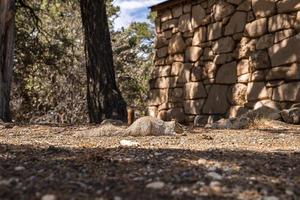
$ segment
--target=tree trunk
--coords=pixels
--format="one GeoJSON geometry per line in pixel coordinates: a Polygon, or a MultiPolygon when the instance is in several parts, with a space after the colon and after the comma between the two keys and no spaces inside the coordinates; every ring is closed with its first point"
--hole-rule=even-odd
{"type": "Polygon", "coordinates": [[[13,63],[14,39],[15,21],[15,0],[0,0],[0,118],[5,122],[11,122],[11,115],[9,106],[10,102],[10,95],[12,75],[13,63]]]}
{"type": "Polygon", "coordinates": [[[105,0],[80,0],[82,20],[85,33],[85,44],[87,64],[87,98],[89,115],[91,123],[99,123],[104,119],[118,119],[123,121],[127,121],[127,114],[126,103],[122,97],[121,93],[117,86],[115,78],[115,73],[113,63],[113,59],[111,41],[107,17],[106,10],[105,0]]]}

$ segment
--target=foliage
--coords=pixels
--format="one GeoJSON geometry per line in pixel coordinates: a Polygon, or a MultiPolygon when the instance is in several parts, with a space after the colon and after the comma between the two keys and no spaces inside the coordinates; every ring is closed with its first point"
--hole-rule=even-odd
{"type": "MultiPolygon", "coordinates": [[[[87,122],[86,95],[86,75],[83,37],[79,5],[78,1],[58,0],[33,0],[26,2],[39,19],[39,27],[37,27],[36,20],[32,20],[32,14],[26,9],[22,8],[18,8],[16,18],[17,35],[16,44],[16,50],[13,88],[12,95],[12,105],[14,117],[17,121],[24,121],[58,123],[82,123],[87,122]]],[[[118,16],[119,8],[113,5],[113,0],[107,1],[107,11],[110,18],[109,22],[111,29],[115,64],[119,87],[129,105],[135,106],[141,109],[145,109],[145,103],[148,81],[151,68],[152,56],[152,50],[151,45],[154,36],[151,25],[144,23],[133,23],[130,27],[118,31],[114,31],[113,26],[113,21],[118,16]]]]}

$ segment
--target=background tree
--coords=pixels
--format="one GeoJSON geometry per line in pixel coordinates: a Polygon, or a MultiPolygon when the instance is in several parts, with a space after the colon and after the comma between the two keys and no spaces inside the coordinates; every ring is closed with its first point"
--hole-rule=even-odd
{"type": "Polygon", "coordinates": [[[87,98],[90,122],[95,123],[99,123],[104,119],[119,119],[125,121],[127,120],[127,111],[126,104],[121,95],[121,93],[117,86],[115,79],[115,73],[113,63],[113,58],[110,34],[107,15],[106,12],[106,7],[105,0],[81,0],[80,2],[82,19],[85,35],[85,42],[87,65],[87,98]]]}
{"type": "Polygon", "coordinates": [[[0,3],[0,117],[3,121],[7,122],[11,121],[10,104],[10,98],[11,84],[13,65],[13,61],[14,39],[14,30],[15,8],[15,0],[1,0],[0,3]]]}
{"type": "MultiPolygon", "coordinates": [[[[88,117],[86,94],[86,79],[85,58],[82,26],[79,1],[53,0],[33,0],[25,2],[30,9],[26,9],[17,1],[16,26],[16,50],[12,92],[12,113],[15,120],[21,122],[44,123],[66,123],[70,124],[79,123],[87,123],[88,117]],[[34,11],[36,16],[32,16],[34,11]]],[[[112,42],[117,85],[121,92],[126,102],[131,106],[135,107],[136,113],[141,115],[145,114],[147,100],[148,82],[153,65],[152,43],[154,38],[153,25],[149,23],[138,23],[134,22],[128,27],[116,31],[113,26],[115,20],[118,16],[119,8],[113,4],[113,0],[106,0],[112,42]]]]}

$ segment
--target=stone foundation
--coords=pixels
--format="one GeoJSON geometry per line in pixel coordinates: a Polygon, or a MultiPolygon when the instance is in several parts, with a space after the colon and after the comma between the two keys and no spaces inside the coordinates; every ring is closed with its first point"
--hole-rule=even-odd
{"type": "Polygon", "coordinates": [[[158,14],[156,21],[157,40],[155,45],[156,51],[155,68],[150,82],[149,115],[168,121],[174,119],[184,122],[192,122],[196,116],[206,117],[210,116],[234,117],[242,114],[248,110],[265,105],[280,109],[285,109],[300,101],[300,0],[199,0],[197,1],[180,1],[175,5],[173,0],[171,6],[154,7],[158,14]]]}

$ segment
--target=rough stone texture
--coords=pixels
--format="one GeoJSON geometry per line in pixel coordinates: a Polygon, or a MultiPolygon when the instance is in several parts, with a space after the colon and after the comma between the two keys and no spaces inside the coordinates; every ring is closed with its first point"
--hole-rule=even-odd
{"type": "Polygon", "coordinates": [[[188,82],[190,83],[186,83],[184,87],[184,99],[190,100],[195,99],[203,98],[207,97],[207,94],[205,89],[202,83],[200,82],[188,82]]]}
{"type": "Polygon", "coordinates": [[[192,41],[192,45],[195,46],[199,45],[204,42],[206,41],[206,35],[207,35],[206,31],[206,27],[200,27],[195,31],[194,36],[192,41]]]}
{"type": "Polygon", "coordinates": [[[228,86],[220,85],[213,85],[209,93],[207,100],[204,105],[203,109],[203,113],[206,114],[224,114],[227,112],[229,108],[229,104],[227,100],[227,94],[228,86]]]}
{"type": "Polygon", "coordinates": [[[178,18],[179,17],[183,14],[183,10],[182,6],[178,6],[173,8],[172,9],[172,13],[174,18],[178,18]]]}
{"type": "Polygon", "coordinates": [[[252,54],[251,55],[249,59],[251,69],[254,71],[255,70],[266,69],[270,67],[271,66],[268,54],[266,51],[257,51],[252,54]]]}
{"type": "Polygon", "coordinates": [[[237,76],[239,76],[249,73],[249,67],[250,69],[249,65],[249,61],[248,59],[244,59],[240,61],[237,65],[237,76]]]}
{"type": "Polygon", "coordinates": [[[168,47],[163,47],[159,49],[157,49],[156,54],[158,58],[166,57],[168,54],[168,47]]]}
{"type": "Polygon", "coordinates": [[[173,76],[179,76],[181,74],[184,67],[184,64],[180,62],[174,62],[172,65],[171,71],[170,75],[173,76]]]}
{"type": "Polygon", "coordinates": [[[228,24],[225,28],[225,35],[231,35],[237,33],[243,32],[245,28],[245,26],[247,19],[247,14],[244,12],[236,12],[230,19],[229,23],[228,24]]]}
{"type": "Polygon", "coordinates": [[[298,0],[280,0],[282,1],[278,1],[277,6],[277,8],[279,13],[283,13],[295,11],[299,11],[300,9],[300,1],[298,0]]]}
{"type": "Polygon", "coordinates": [[[295,33],[294,29],[286,29],[288,30],[283,30],[275,33],[274,39],[274,43],[277,43],[294,35],[295,33]]]}
{"type": "Polygon", "coordinates": [[[193,30],[191,20],[190,21],[191,17],[190,14],[184,14],[186,15],[182,15],[179,19],[178,25],[178,29],[180,32],[184,32],[191,31],[193,30]]]}
{"type": "Polygon", "coordinates": [[[213,61],[215,64],[224,64],[230,62],[234,59],[233,56],[233,54],[232,53],[228,53],[226,54],[222,54],[216,55],[213,61]]]}
{"type": "Polygon", "coordinates": [[[232,63],[225,64],[221,66],[217,73],[216,79],[216,83],[219,84],[233,84],[237,82],[237,66],[236,62],[230,62],[232,63]]]}
{"type": "Polygon", "coordinates": [[[287,14],[279,14],[269,18],[268,23],[268,28],[269,32],[274,32],[279,30],[292,28],[295,22],[295,16],[287,14]]]}
{"type": "Polygon", "coordinates": [[[228,118],[234,118],[239,117],[244,114],[248,112],[248,109],[242,106],[232,106],[228,112],[228,118]]]}
{"type": "Polygon", "coordinates": [[[199,115],[201,112],[201,110],[203,106],[204,100],[187,100],[189,101],[184,101],[184,112],[187,114],[199,115]]]}
{"type": "Polygon", "coordinates": [[[224,2],[219,2],[213,7],[214,19],[217,21],[219,21],[232,14],[235,10],[234,6],[231,5],[231,4],[224,2]]]}
{"type": "Polygon", "coordinates": [[[172,19],[172,14],[170,10],[165,10],[162,14],[160,20],[161,18],[161,22],[164,22],[169,20],[172,19]]]}
{"type": "Polygon", "coordinates": [[[202,5],[195,5],[197,6],[192,6],[192,17],[191,21],[193,29],[194,28],[196,28],[203,24],[203,20],[204,20],[206,15],[206,11],[200,6],[202,5]]]}
{"type": "Polygon", "coordinates": [[[208,25],[207,34],[208,34],[207,37],[208,40],[214,40],[220,38],[222,35],[222,22],[218,22],[208,25]]]}
{"type": "Polygon", "coordinates": [[[201,47],[193,46],[192,47],[188,47],[185,53],[186,62],[187,61],[196,62],[200,57],[203,52],[202,48],[201,47]]]}
{"type": "MultiPolygon", "coordinates": [[[[194,122],[194,118],[199,115],[198,121],[204,121],[208,123],[211,116],[222,117],[226,116],[233,117],[239,116],[241,112],[266,106],[275,109],[286,109],[300,101],[300,10],[300,0],[203,0],[199,1],[187,1],[158,11],[158,17],[155,21],[157,34],[157,39],[155,43],[156,53],[153,70],[151,74],[149,100],[149,114],[168,120],[175,119],[187,122],[194,122]]],[[[221,124],[232,127],[249,122],[235,119],[229,120],[223,120],[221,124]]],[[[272,120],[281,118],[280,113],[272,113],[272,120]]]]}
{"type": "Polygon", "coordinates": [[[218,54],[231,52],[234,48],[235,47],[235,43],[233,39],[230,37],[224,37],[226,38],[222,38],[216,41],[213,46],[213,51],[218,54]]]}
{"type": "Polygon", "coordinates": [[[279,43],[274,45],[268,50],[271,61],[273,67],[287,64],[295,62],[300,62],[300,53],[299,49],[300,45],[300,34],[298,34],[294,36],[284,40],[279,43]]]}
{"type": "Polygon", "coordinates": [[[181,33],[176,33],[178,34],[173,35],[171,39],[170,40],[169,44],[168,49],[169,54],[174,55],[172,54],[183,53],[186,47],[186,45],[182,37],[181,33]]]}
{"type": "Polygon", "coordinates": [[[235,84],[232,89],[232,100],[231,104],[235,105],[239,105],[243,106],[247,101],[246,102],[247,90],[247,85],[239,83],[237,84],[235,84]]]}
{"type": "Polygon", "coordinates": [[[258,18],[270,16],[274,14],[276,10],[276,4],[275,0],[252,0],[252,4],[253,10],[255,14],[256,17],[258,18]]]}
{"type": "Polygon", "coordinates": [[[291,124],[300,124],[300,108],[293,108],[285,110],[284,110],[280,113],[282,117],[284,122],[291,124]]]}
{"type": "Polygon", "coordinates": [[[277,101],[287,101],[296,102],[300,102],[300,82],[293,82],[289,83],[283,84],[279,86],[278,87],[273,89],[273,93],[272,100],[277,101]]]}
{"type": "Polygon", "coordinates": [[[266,35],[265,35],[259,38],[256,44],[256,49],[259,50],[266,49],[270,47],[274,44],[274,35],[272,34],[268,34],[266,35]]]}
{"type": "Polygon", "coordinates": [[[155,67],[153,70],[151,75],[152,77],[153,78],[166,77],[171,75],[171,66],[166,65],[168,66],[163,66],[155,67]]]}
{"type": "Polygon", "coordinates": [[[163,32],[164,31],[170,29],[172,29],[178,26],[178,19],[171,19],[173,20],[169,20],[165,22],[163,22],[161,26],[163,32]]]}
{"type": "Polygon", "coordinates": [[[250,101],[260,100],[269,98],[269,94],[264,82],[251,82],[248,84],[247,91],[247,100],[250,101]]]}
{"type": "Polygon", "coordinates": [[[202,77],[203,71],[201,67],[197,66],[198,67],[193,67],[191,71],[191,75],[190,80],[194,82],[197,82],[202,80],[202,77]]]}
{"type": "Polygon", "coordinates": [[[270,81],[271,80],[285,80],[289,81],[294,80],[300,80],[300,65],[299,63],[295,63],[290,66],[282,67],[277,67],[270,69],[268,73],[267,72],[266,80],[270,81]]]}
{"type": "Polygon", "coordinates": [[[245,28],[245,34],[250,37],[259,37],[263,35],[267,32],[267,20],[266,18],[262,18],[260,19],[259,19],[247,24],[245,28]]]}

